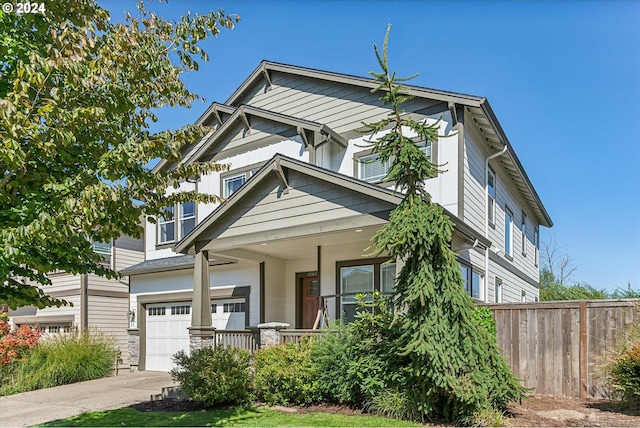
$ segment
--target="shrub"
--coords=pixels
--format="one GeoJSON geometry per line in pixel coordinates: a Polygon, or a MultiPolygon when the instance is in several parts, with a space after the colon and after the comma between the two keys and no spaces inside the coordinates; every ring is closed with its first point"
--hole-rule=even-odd
{"type": "Polygon", "coordinates": [[[311,342],[311,358],[313,362],[314,379],[317,380],[319,393],[323,399],[340,404],[351,404],[357,401],[359,393],[359,389],[351,374],[353,372],[354,358],[353,336],[350,326],[342,323],[338,320],[324,333],[311,342]]]}
{"type": "Polygon", "coordinates": [[[488,332],[491,337],[496,337],[497,331],[496,323],[491,310],[485,306],[480,306],[476,305],[474,312],[474,318],[476,322],[480,325],[488,332]]]}
{"type": "Polygon", "coordinates": [[[191,355],[187,355],[184,351],[180,351],[173,356],[173,360],[177,367],[170,371],[172,379],[178,383],[186,398],[199,402],[206,407],[222,404],[246,404],[250,398],[251,388],[250,355],[246,350],[231,348],[218,348],[204,348],[193,351],[191,355]]]}
{"type": "Polygon", "coordinates": [[[30,326],[24,325],[19,328],[14,332],[9,332],[9,325],[6,320],[0,319],[0,330],[6,333],[0,337],[0,367],[22,360],[29,351],[31,349],[36,346],[40,337],[39,331],[31,328],[30,326]]]}
{"type": "Polygon", "coordinates": [[[640,409],[640,325],[636,324],[630,326],[624,331],[621,339],[618,344],[608,356],[608,358],[604,366],[604,370],[607,375],[613,391],[623,402],[623,404],[632,409],[640,409]]]}
{"type": "Polygon", "coordinates": [[[0,393],[7,394],[51,387],[109,376],[113,367],[117,352],[115,339],[96,331],[85,331],[73,333],[57,335],[40,341],[23,360],[16,362],[11,373],[11,382],[2,385],[0,393]]]}
{"type": "Polygon", "coordinates": [[[376,394],[368,398],[363,408],[372,413],[378,413],[391,418],[400,419],[419,420],[423,419],[422,414],[416,406],[416,400],[406,390],[390,389],[383,389],[376,394]]]}
{"type": "Polygon", "coordinates": [[[310,350],[310,340],[302,340],[299,344],[291,343],[262,349],[255,353],[255,366],[254,385],[257,398],[274,405],[287,405],[291,404],[306,405],[318,400],[320,396],[318,382],[314,377],[315,372],[310,350]]]}

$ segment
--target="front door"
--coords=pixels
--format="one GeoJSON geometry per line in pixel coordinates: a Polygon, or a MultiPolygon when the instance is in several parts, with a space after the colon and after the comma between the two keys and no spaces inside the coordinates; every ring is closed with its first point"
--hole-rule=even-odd
{"type": "Polygon", "coordinates": [[[318,310],[319,294],[319,282],[317,276],[300,277],[300,292],[301,324],[301,328],[306,329],[312,329],[316,319],[318,310]]]}

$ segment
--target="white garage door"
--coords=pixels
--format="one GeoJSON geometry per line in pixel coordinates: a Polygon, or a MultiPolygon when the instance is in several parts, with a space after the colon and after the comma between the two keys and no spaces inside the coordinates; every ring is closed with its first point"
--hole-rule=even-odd
{"type": "MultiPolygon", "coordinates": [[[[146,370],[169,371],[173,366],[172,356],[182,349],[189,354],[189,339],[188,328],[191,324],[191,303],[179,302],[163,304],[147,305],[146,354],[146,370]]],[[[211,304],[212,311],[212,325],[218,329],[245,329],[245,303],[243,299],[215,301],[211,304]]]]}

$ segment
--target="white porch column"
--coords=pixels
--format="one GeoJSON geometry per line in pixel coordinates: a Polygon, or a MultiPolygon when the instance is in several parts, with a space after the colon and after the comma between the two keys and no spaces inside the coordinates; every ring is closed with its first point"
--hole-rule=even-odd
{"type": "Polygon", "coordinates": [[[209,263],[207,251],[201,251],[195,254],[194,269],[194,277],[193,292],[191,314],[191,327],[189,327],[190,341],[190,347],[191,351],[201,348],[214,346],[215,329],[212,325],[209,263]]]}

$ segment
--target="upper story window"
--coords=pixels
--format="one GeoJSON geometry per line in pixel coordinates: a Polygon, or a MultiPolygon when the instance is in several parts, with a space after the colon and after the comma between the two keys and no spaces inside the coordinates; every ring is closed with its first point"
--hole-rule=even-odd
{"type": "MultiPolygon", "coordinates": [[[[375,154],[361,155],[356,155],[357,167],[357,177],[364,181],[373,183],[382,181],[388,174],[391,163],[389,160],[383,163],[378,158],[379,156],[376,152],[375,154]]],[[[432,153],[433,147],[432,142],[428,141],[429,142],[422,142],[417,144],[420,149],[424,152],[430,161],[432,161],[432,153]]]]}
{"type": "Polygon", "coordinates": [[[164,244],[174,242],[183,238],[196,227],[196,204],[193,202],[185,202],[177,205],[178,219],[175,215],[176,207],[165,207],[163,216],[158,219],[158,244],[164,244]]]}
{"type": "Polygon", "coordinates": [[[221,174],[221,194],[223,198],[229,198],[234,193],[259,170],[262,164],[258,165],[254,165],[244,168],[227,172],[228,173],[221,174]]]}
{"type": "Polygon", "coordinates": [[[522,211],[521,216],[521,234],[522,242],[521,247],[522,255],[526,257],[526,222],[527,218],[525,213],[526,212],[522,211]]]}
{"type": "Polygon", "coordinates": [[[180,239],[184,238],[185,236],[195,228],[196,219],[195,210],[195,202],[187,202],[179,205],[179,219],[180,239]]]}
{"type": "Polygon", "coordinates": [[[513,247],[513,215],[510,209],[505,206],[505,244],[504,242],[505,250],[505,254],[512,257],[513,247]]]}
{"type": "Polygon", "coordinates": [[[163,216],[158,219],[158,243],[161,244],[175,241],[175,234],[174,207],[164,207],[164,212],[163,216]]]}
{"type": "Polygon", "coordinates": [[[372,154],[370,155],[359,158],[359,165],[358,178],[368,182],[378,182],[383,180],[387,175],[389,170],[390,164],[388,160],[383,163],[378,159],[379,155],[377,154],[372,154]]]}
{"type": "Polygon", "coordinates": [[[111,260],[112,248],[112,242],[110,239],[107,243],[95,241],[92,242],[92,247],[93,251],[102,257],[102,264],[110,265],[111,260]]]}
{"type": "Polygon", "coordinates": [[[534,244],[535,250],[534,248],[535,254],[534,260],[535,262],[535,266],[538,267],[539,263],[539,227],[535,225],[534,232],[534,244]]]}
{"type": "Polygon", "coordinates": [[[495,184],[495,173],[489,168],[487,172],[487,209],[488,221],[491,225],[495,224],[495,201],[496,197],[495,184]]]}

